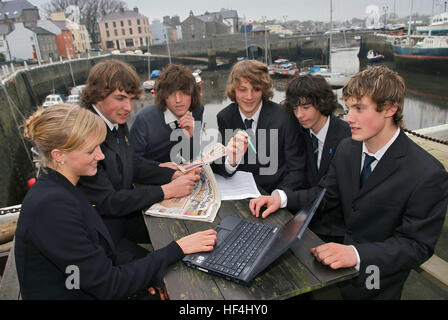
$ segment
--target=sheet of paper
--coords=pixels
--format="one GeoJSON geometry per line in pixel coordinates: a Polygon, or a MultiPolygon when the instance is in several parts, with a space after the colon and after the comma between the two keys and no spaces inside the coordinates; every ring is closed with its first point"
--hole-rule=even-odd
{"type": "Polygon", "coordinates": [[[237,171],[232,177],[225,178],[219,175],[215,175],[216,180],[221,196],[221,200],[237,200],[249,198],[255,198],[261,195],[257,188],[255,181],[251,172],[237,171]]]}

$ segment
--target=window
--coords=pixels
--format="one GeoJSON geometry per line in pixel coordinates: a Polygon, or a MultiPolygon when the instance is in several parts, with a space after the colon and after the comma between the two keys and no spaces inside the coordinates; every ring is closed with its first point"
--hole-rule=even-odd
{"type": "Polygon", "coordinates": [[[122,29],[122,35],[125,35],[125,29],[122,29]]]}
{"type": "Polygon", "coordinates": [[[116,29],[114,31],[115,36],[118,36],[118,33],[116,29]]]}
{"type": "Polygon", "coordinates": [[[125,41],[126,47],[133,47],[134,45],[134,40],[132,39],[126,39],[125,41]]]}
{"type": "Polygon", "coordinates": [[[106,31],[106,35],[109,39],[110,36],[110,32],[108,31],[106,31]]]}
{"type": "Polygon", "coordinates": [[[141,27],[138,27],[138,33],[141,34],[142,32],[141,27]]]}
{"type": "Polygon", "coordinates": [[[114,20],[113,25],[113,27],[116,28],[116,22],[114,20]]]}
{"type": "Polygon", "coordinates": [[[131,26],[132,24],[131,20],[128,20],[128,25],[131,26]]]}
{"type": "Polygon", "coordinates": [[[107,49],[111,49],[114,48],[114,42],[112,41],[106,41],[106,47],[107,49]]]}
{"type": "Polygon", "coordinates": [[[121,20],[120,22],[120,26],[123,27],[124,25],[124,21],[121,20]]]}
{"type": "Polygon", "coordinates": [[[137,25],[140,25],[140,19],[137,19],[137,25]]]}
{"type": "Polygon", "coordinates": [[[106,21],[105,26],[106,30],[108,27],[108,23],[106,21]]]}
{"type": "Polygon", "coordinates": [[[131,36],[133,33],[133,29],[131,28],[129,28],[129,32],[131,36]]]}

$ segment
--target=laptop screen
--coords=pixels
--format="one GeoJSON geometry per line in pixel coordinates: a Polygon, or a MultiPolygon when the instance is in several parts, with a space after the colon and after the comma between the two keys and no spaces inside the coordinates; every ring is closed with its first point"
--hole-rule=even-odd
{"type": "Polygon", "coordinates": [[[261,271],[270,264],[285,251],[292,246],[293,242],[301,238],[321,201],[325,193],[326,189],[322,189],[313,201],[300,209],[298,213],[287,222],[278,233],[277,237],[269,250],[257,268],[257,271],[261,271]]]}

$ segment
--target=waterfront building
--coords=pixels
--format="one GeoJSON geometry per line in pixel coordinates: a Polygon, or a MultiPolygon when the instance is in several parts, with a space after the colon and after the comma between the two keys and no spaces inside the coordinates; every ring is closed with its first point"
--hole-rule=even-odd
{"type": "Polygon", "coordinates": [[[167,40],[169,40],[169,42],[176,42],[177,40],[177,29],[165,23],[164,23],[157,19],[154,19],[151,24],[151,28],[152,42],[153,45],[157,45],[166,44],[167,40]]]}
{"type": "MultiPolygon", "coordinates": [[[[85,25],[79,23],[79,22],[68,19],[63,11],[58,11],[60,12],[55,12],[51,13],[51,20],[54,22],[64,23],[67,29],[71,32],[73,45],[73,51],[77,53],[83,53],[89,51],[91,47],[90,42],[90,38],[85,25]]],[[[64,53],[63,55],[65,56],[68,54],[64,53]]]]}
{"type": "Polygon", "coordinates": [[[195,16],[191,10],[189,17],[182,22],[182,38],[185,40],[192,40],[209,38],[215,35],[238,33],[238,17],[235,10],[225,11],[224,9],[223,11],[212,13],[207,12],[203,15],[195,16]]]}
{"type": "Polygon", "coordinates": [[[72,31],[67,27],[64,21],[39,20],[37,24],[38,26],[50,31],[55,34],[58,51],[59,56],[62,56],[74,58],[76,54],[74,44],[72,31]]]}
{"type": "Polygon", "coordinates": [[[150,26],[148,18],[140,13],[137,7],[130,11],[125,11],[123,7],[119,11],[104,16],[99,22],[99,26],[101,38],[101,47],[105,50],[134,50],[141,47],[145,47],[151,43],[151,38],[150,26]]]}
{"type": "Polygon", "coordinates": [[[163,23],[173,28],[172,32],[173,36],[172,38],[174,43],[175,42],[178,40],[182,40],[182,26],[180,21],[180,17],[177,15],[176,15],[172,17],[168,16],[164,16],[163,19],[163,23]]]}
{"type": "Polygon", "coordinates": [[[12,59],[21,59],[25,60],[32,59],[37,59],[42,61],[49,61],[51,57],[55,61],[59,57],[55,34],[43,28],[33,25],[25,26],[24,23],[14,23],[14,30],[9,33],[6,37],[8,42],[10,53],[12,59]]]}
{"type": "Polygon", "coordinates": [[[292,36],[293,35],[293,31],[289,29],[285,28],[281,25],[277,24],[272,24],[274,25],[269,25],[269,27],[270,33],[275,34],[292,36]]]}
{"type": "Polygon", "coordinates": [[[21,0],[3,1],[0,0],[0,24],[16,23],[20,22],[25,24],[32,23],[36,23],[40,19],[39,14],[38,8],[29,2],[25,0],[21,0]]]}
{"type": "Polygon", "coordinates": [[[8,62],[11,58],[10,59],[9,47],[7,39],[7,36],[11,30],[8,24],[0,24],[0,55],[3,55],[3,59],[8,62]]]}

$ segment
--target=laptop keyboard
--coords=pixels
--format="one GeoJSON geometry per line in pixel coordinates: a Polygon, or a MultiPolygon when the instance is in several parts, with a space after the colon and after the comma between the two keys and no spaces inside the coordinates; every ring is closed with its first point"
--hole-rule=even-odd
{"type": "Polygon", "coordinates": [[[220,244],[204,262],[204,266],[209,269],[214,270],[236,277],[248,266],[252,264],[258,256],[267,241],[272,237],[275,227],[259,223],[256,223],[248,221],[242,221],[229,235],[224,242],[220,244]]]}

